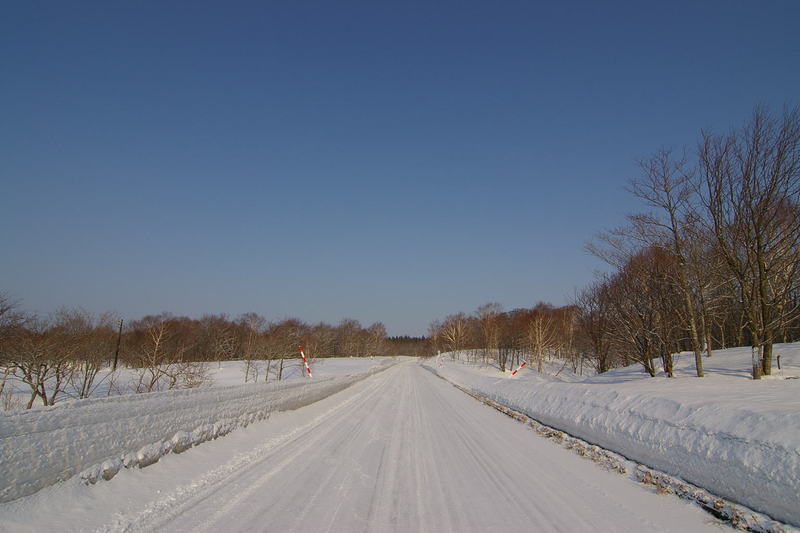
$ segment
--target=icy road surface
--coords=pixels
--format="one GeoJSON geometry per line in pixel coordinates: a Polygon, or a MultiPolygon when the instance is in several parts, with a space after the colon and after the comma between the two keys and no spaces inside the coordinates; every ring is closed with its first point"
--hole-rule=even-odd
{"type": "Polygon", "coordinates": [[[344,391],[305,408],[285,413],[179,455],[170,455],[145,470],[123,471],[113,480],[90,487],[56,486],[0,509],[0,517],[12,531],[60,526],[68,530],[224,532],[248,531],[381,532],[561,531],[565,532],[718,531],[725,529],[696,507],[669,496],[658,495],[628,479],[603,469],[540,437],[522,425],[467,396],[415,363],[404,363],[365,380],[344,391]]]}

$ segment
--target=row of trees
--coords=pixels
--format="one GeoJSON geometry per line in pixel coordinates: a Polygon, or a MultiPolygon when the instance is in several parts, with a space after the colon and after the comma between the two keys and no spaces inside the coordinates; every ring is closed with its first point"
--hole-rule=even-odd
{"type": "Polygon", "coordinates": [[[6,404],[10,399],[7,388],[13,380],[22,381],[30,390],[27,408],[31,407],[37,398],[45,405],[54,405],[57,399],[69,390],[72,396],[86,398],[95,391],[98,384],[96,379],[103,362],[113,356],[115,339],[112,315],[103,315],[98,317],[72,310],[61,310],[46,318],[26,315],[17,311],[15,304],[0,294],[0,370],[2,377],[0,384],[0,395],[6,404]]]}
{"type": "Polygon", "coordinates": [[[394,343],[389,341],[383,324],[377,323],[365,328],[358,321],[346,319],[335,326],[322,323],[310,325],[298,319],[270,322],[252,312],[233,319],[223,315],[206,315],[199,319],[179,317],[166,313],[148,316],[125,324],[111,312],[97,316],[78,309],[63,309],[47,317],[29,316],[20,312],[14,302],[0,293],[0,398],[9,399],[7,387],[11,380],[22,382],[30,391],[26,407],[31,408],[38,398],[43,405],[54,405],[60,397],[87,398],[101,390],[109,394],[128,386],[136,392],[195,387],[208,381],[207,362],[239,359],[244,361],[245,382],[283,378],[285,365],[297,359],[299,345],[312,357],[377,355],[389,352],[394,343]],[[118,384],[115,370],[117,365],[131,369],[135,377],[131,384],[118,384]]]}
{"type": "Polygon", "coordinates": [[[575,325],[578,310],[575,306],[555,307],[542,302],[530,309],[521,308],[504,313],[498,303],[490,303],[480,307],[472,314],[459,313],[451,315],[440,321],[434,321],[429,328],[430,341],[434,351],[455,353],[470,349],[470,355],[486,363],[496,362],[502,371],[519,363],[521,358],[531,358],[541,372],[548,357],[554,356],[570,364],[574,372],[581,372],[585,361],[575,325]]]}
{"type": "Polygon", "coordinates": [[[313,357],[362,356],[384,354],[387,348],[387,333],[383,323],[377,323],[365,328],[357,320],[343,319],[336,327],[322,322],[312,326],[299,319],[293,318],[272,322],[254,313],[244,314],[233,320],[224,315],[206,315],[199,319],[176,317],[166,313],[160,315],[147,316],[130,324],[122,343],[133,347],[123,357],[129,364],[137,365],[135,354],[142,352],[141,346],[150,346],[143,351],[153,352],[161,338],[166,339],[169,358],[187,361],[219,361],[240,358],[248,363],[248,367],[258,361],[279,361],[297,356],[298,346],[304,346],[306,353],[313,357]]]}
{"type": "Polygon", "coordinates": [[[648,211],[628,216],[625,226],[601,233],[587,248],[613,268],[577,293],[571,305],[557,309],[545,305],[503,313],[495,303],[483,306],[473,315],[455,314],[431,325],[431,336],[437,349],[479,348],[496,355],[501,369],[505,367],[509,356],[525,351],[541,363],[546,354],[559,354],[576,367],[589,360],[598,372],[637,362],[651,375],[656,375],[659,360],[666,375],[673,376],[673,352],[689,350],[694,353],[696,375],[703,377],[703,357],[711,357],[714,349],[734,345],[752,345],[754,355],[752,373],[754,380],[772,372],[773,343],[800,339],[800,112],[796,107],[776,115],[758,107],[746,124],[725,134],[704,131],[695,150],[660,150],[640,163],[641,174],[630,183],[629,192],[642,201],[648,211]]]}
{"type": "Polygon", "coordinates": [[[653,359],[662,358],[665,373],[672,375],[671,351],[680,348],[693,350],[697,377],[704,375],[702,354],[711,355],[714,348],[732,343],[752,345],[754,354],[752,372],[754,380],[772,372],[773,343],[797,339],[800,275],[800,109],[785,109],[779,116],[757,107],[746,124],[723,135],[704,131],[694,152],[662,149],[640,163],[641,175],[631,182],[630,190],[650,211],[629,216],[626,226],[604,233],[588,249],[614,267],[613,273],[601,277],[581,296],[612,322],[596,334],[639,360],[653,376],[653,359]]]}

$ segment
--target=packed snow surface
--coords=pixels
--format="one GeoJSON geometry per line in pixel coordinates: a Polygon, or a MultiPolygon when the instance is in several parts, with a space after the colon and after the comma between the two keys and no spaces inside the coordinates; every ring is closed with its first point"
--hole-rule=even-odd
{"type": "Polygon", "coordinates": [[[188,531],[284,531],[373,532],[584,531],[719,532],[720,527],[711,516],[677,498],[660,495],[626,477],[604,469],[535,434],[529,428],[466,395],[412,361],[393,366],[319,402],[288,412],[283,412],[181,454],[168,454],[155,466],[143,469],[124,469],[111,481],[85,486],[76,477],[0,507],[0,527],[10,531],[188,531]]]}
{"type": "Polygon", "coordinates": [[[515,378],[490,366],[463,363],[464,354],[445,354],[427,364],[442,376],[484,397],[523,413],[543,423],[685,480],[782,521],[800,525],[800,378],[800,344],[775,345],[775,351],[782,355],[782,369],[759,381],[750,379],[751,354],[747,347],[714,352],[711,358],[704,358],[706,378],[695,378],[693,354],[684,353],[677,356],[676,378],[659,377],[651,378],[636,367],[629,367],[584,379],[564,370],[557,376],[539,373],[526,366],[515,378]]]}

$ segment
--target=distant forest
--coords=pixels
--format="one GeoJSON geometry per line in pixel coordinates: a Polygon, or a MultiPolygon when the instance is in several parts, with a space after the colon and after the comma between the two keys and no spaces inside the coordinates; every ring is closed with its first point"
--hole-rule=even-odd
{"type": "Polygon", "coordinates": [[[300,346],[311,360],[323,357],[361,357],[377,355],[428,355],[430,351],[428,338],[388,337],[384,324],[376,323],[364,328],[357,320],[345,319],[335,326],[323,323],[309,324],[295,318],[272,322],[252,312],[232,319],[224,315],[208,315],[195,319],[163,313],[125,322],[112,313],[95,315],[79,309],[63,309],[44,317],[32,316],[20,311],[17,302],[0,293],[0,369],[3,373],[0,383],[0,398],[12,374],[32,390],[28,408],[38,399],[45,405],[53,405],[67,390],[77,398],[89,397],[98,384],[97,377],[110,367],[135,369],[138,376],[135,392],[198,386],[206,381],[204,362],[239,360],[245,361],[244,382],[282,378],[285,360],[298,359],[300,346]]]}

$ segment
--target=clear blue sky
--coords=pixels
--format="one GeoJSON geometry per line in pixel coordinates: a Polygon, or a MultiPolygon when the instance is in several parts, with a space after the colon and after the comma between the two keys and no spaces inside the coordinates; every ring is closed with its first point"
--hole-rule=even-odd
{"type": "Polygon", "coordinates": [[[701,127],[725,130],[743,121],[755,104],[797,104],[800,85],[800,1],[608,2],[116,2],[5,2],[0,17],[0,287],[22,301],[24,309],[45,313],[65,304],[93,311],[114,310],[131,319],[165,310],[180,314],[260,312],[272,320],[290,316],[335,323],[344,317],[384,322],[391,334],[422,334],[432,319],[495,300],[508,309],[546,301],[560,305],[600,267],[582,248],[597,230],[617,226],[636,205],[622,187],[636,172],[635,159],[666,145],[693,144],[701,127]]]}

